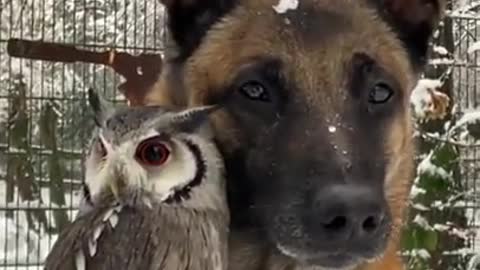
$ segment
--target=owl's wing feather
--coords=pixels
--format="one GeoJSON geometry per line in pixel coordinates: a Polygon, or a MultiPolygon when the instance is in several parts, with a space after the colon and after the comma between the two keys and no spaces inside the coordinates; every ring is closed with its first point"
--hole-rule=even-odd
{"type": "Polygon", "coordinates": [[[227,263],[228,225],[224,215],[213,211],[208,212],[204,211],[183,211],[173,208],[165,208],[161,210],[162,214],[157,216],[164,217],[153,221],[156,225],[156,230],[155,235],[160,236],[156,239],[161,242],[155,245],[156,251],[151,270],[170,269],[175,270],[179,269],[198,270],[222,270],[227,269],[227,263]]]}
{"type": "Polygon", "coordinates": [[[75,267],[75,257],[81,250],[85,256],[86,270],[100,269],[111,270],[185,270],[221,270],[226,269],[225,254],[227,242],[226,235],[227,226],[220,217],[202,212],[185,212],[179,208],[169,207],[161,207],[153,210],[147,207],[133,208],[124,207],[118,215],[118,223],[113,227],[105,216],[106,209],[96,209],[79,218],[68,228],[62,233],[47,259],[47,270],[80,270],[75,267]],[[95,228],[99,228],[104,226],[96,242],[96,251],[94,256],[90,256],[91,247],[88,242],[95,236],[95,228]]]}
{"type": "Polygon", "coordinates": [[[84,270],[79,268],[79,254],[84,256],[86,270],[99,269],[112,269],[116,270],[129,269],[144,269],[139,267],[148,265],[148,254],[145,253],[152,248],[148,243],[149,230],[143,225],[146,218],[143,212],[133,211],[131,210],[120,214],[118,222],[113,229],[110,219],[105,219],[105,213],[108,209],[104,207],[100,207],[92,210],[84,215],[79,217],[59,235],[58,239],[51,250],[46,260],[45,267],[46,270],[84,270]]]}
{"type": "Polygon", "coordinates": [[[44,269],[49,270],[76,270],[77,268],[75,259],[78,252],[82,251],[82,241],[83,235],[88,234],[87,230],[91,227],[89,225],[88,227],[89,219],[79,218],[71,224],[61,232],[57,240],[53,246],[49,254],[46,259],[44,269]]]}

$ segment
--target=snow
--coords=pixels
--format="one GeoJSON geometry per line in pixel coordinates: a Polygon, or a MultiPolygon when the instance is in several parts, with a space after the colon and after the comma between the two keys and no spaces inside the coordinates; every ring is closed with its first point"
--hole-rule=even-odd
{"type": "Polygon", "coordinates": [[[433,101],[429,90],[434,90],[440,88],[442,85],[442,81],[435,79],[420,79],[416,86],[412,92],[411,96],[410,101],[413,107],[413,112],[416,117],[421,119],[426,117],[430,107],[433,101]]]}
{"type": "Polygon", "coordinates": [[[412,208],[418,210],[418,211],[422,211],[424,212],[429,210],[431,209],[422,204],[419,203],[415,203],[411,205],[412,208]]]}
{"type": "MultiPolygon", "coordinates": [[[[80,64],[57,64],[8,57],[4,40],[13,37],[73,44],[85,44],[84,48],[102,50],[115,46],[121,51],[137,54],[141,51],[133,48],[148,47],[147,51],[152,52],[154,48],[162,48],[164,9],[157,1],[71,0],[58,1],[52,0],[21,0],[0,1],[0,175],[0,209],[12,209],[13,217],[5,216],[6,210],[0,210],[0,269],[41,269],[41,264],[58,235],[45,232],[37,222],[29,224],[26,209],[41,209],[46,215],[48,224],[54,225],[56,221],[51,209],[64,209],[69,219],[73,219],[77,211],[69,209],[79,207],[79,194],[69,194],[68,189],[65,197],[66,205],[55,205],[50,198],[49,188],[41,188],[41,200],[29,201],[22,200],[15,189],[13,202],[7,200],[5,180],[6,169],[5,154],[27,154],[24,149],[5,144],[4,129],[12,103],[10,98],[12,91],[18,88],[20,82],[25,84],[28,97],[27,105],[31,114],[32,148],[36,159],[47,158],[53,152],[45,149],[39,138],[39,113],[46,103],[53,104],[52,108],[59,119],[59,133],[75,133],[80,121],[76,108],[72,109],[72,104],[79,104],[84,90],[90,87],[103,89],[113,97],[113,93],[118,94],[115,88],[119,81],[112,71],[103,67],[80,64]],[[3,267],[5,262],[24,265],[25,267],[3,267]]],[[[80,136],[70,139],[70,134],[63,134],[62,139],[58,141],[59,151],[65,152],[68,156],[81,157],[84,140],[80,136]]],[[[81,179],[80,159],[64,161],[65,174],[71,179],[63,179],[66,186],[77,186],[81,179]]],[[[49,180],[47,170],[35,164],[34,180],[46,186],[49,180]]],[[[115,225],[115,217],[109,221],[115,225]]]]}
{"type": "Polygon", "coordinates": [[[452,59],[448,58],[444,57],[445,58],[438,58],[430,59],[428,63],[431,65],[435,66],[442,65],[452,65],[456,62],[452,59]]]}
{"type": "Polygon", "coordinates": [[[417,196],[421,195],[426,194],[426,190],[422,188],[420,188],[415,185],[414,185],[411,190],[410,197],[411,199],[415,199],[417,196]]]}
{"type": "Polygon", "coordinates": [[[34,246],[35,240],[38,239],[38,235],[32,232],[30,232],[20,224],[15,224],[12,219],[7,218],[3,216],[0,216],[0,224],[7,230],[6,234],[0,234],[0,243],[2,243],[2,247],[5,246],[5,250],[3,254],[0,253],[0,260],[11,260],[17,256],[30,257],[28,256],[33,255],[37,252],[30,247],[34,246]]]}
{"type": "MultiPolygon", "coordinates": [[[[58,235],[46,233],[42,228],[39,229],[37,224],[34,229],[28,222],[26,213],[23,209],[69,209],[78,205],[79,195],[74,193],[71,195],[66,193],[65,200],[74,204],[61,206],[57,205],[50,201],[50,191],[47,187],[42,189],[42,203],[38,200],[30,201],[24,201],[19,198],[17,189],[14,193],[13,203],[6,203],[6,187],[5,182],[0,180],[0,209],[20,209],[15,211],[13,218],[5,216],[6,211],[0,211],[0,263],[6,262],[10,264],[18,263],[23,264],[32,265],[30,269],[38,269],[35,265],[41,264],[47,256],[50,249],[55,242],[58,235]]],[[[51,210],[44,210],[47,214],[48,224],[55,224],[55,220],[51,210]]],[[[70,221],[76,215],[76,211],[65,210],[70,221]]]]}
{"type": "Polygon", "coordinates": [[[453,130],[455,130],[462,126],[466,125],[467,124],[473,123],[480,120],[480,110],[476,111],[468,111],[458,120],[456,124],[452,129],[453,130]]]}
{"type": "Polygon", "coordinates": [[[480,5],[480,2],[476,1],[466,0],[458,0],[453,2],[454,4],[454,8],[452,12],[452,13],[454,16],[456,15],[465,13],[470,12],[476,8],[480,5]]]}
{"type": "Polygon", "coordinates": [[[279,0],[278,4],[273,6],[273,8],[277,13],[281,14],[285,13],[290,10],[294,10],[298,8],[299,4],[299,0],[279,0]]]}
{"type": "Polygon", "coordinates": [[[419,214],[417,214],[414,219],[413,222],[422,228],[426,230],[431,230],[432,228],[427,219],[419,214]]]}
{"type": "Polygon", "coordinates": [[[424,259],[428,259],[432,256],[430,254],[427,250],[423,249],[419,249],[421,250],[417,250],[417,252],[418,256],[424,259]]]}
{"type": "Polygon", "coordinates": [[[469,261],[468,265],[466,269],[467,270],[476,270],[479,265],[480,267],[480,254],[475,254],[469,261]]]}
{"type": "Polygon", "coordinates": [[[429,252],[427,250],[423,249],[416,249],[408,251],[402,253],[403,255],[411,257],[419,257],[425,259],[429,259],[431,256],[429,252]]]}
{"type": "Polygon", "coordinates": [[[79,206],[78,202],[67,207],[65,206],[61,206],[57,205],[54,203],[50,202],[49,204],[40,202],[39,200],[28,201],[24,201],[20,200],[18,202],[16,201],[8,203],[0,203],[0,208],[5,209],[29,209],[34,208],[38,209],[61,210],[63,209],[78,208],[79,206]]]}
{"type": "Polygon", "coordinates": [[[446,256],[458,255],[464,257],[465,257],[470,254],[473,254],[472,250],[467,248],[462,248],[460,249],[459,249],[451,251],[444,251],[442,254],[446,256]]]}
{"type": "Polygon", "coordinates": [[[470,54],[471,54],[480,50],[480,41],[479,41],[477,42],[476,42],[468,48],[468,49],[467,53],[470,54]]]}
{"type": "Polygon", "coordinates": [[[437,231],[444,232],[444,231],[448,231],[450,228],[450,226],[440,224],[436,224],[432,227],[437,231]]]}
{"type": "Polygon", "coordinates": [[[440,177],[444,179],[451,179],[451,174],[445,170],[445,169],[434,164],[432,162],[434,151],[431,151],[419,164],[417,168],[417,173],[418,175],[427,174],[440,177]]]}
{"type": "Polygon", "coordinates": [[[335,126],[329,126],[328,129],[330,133],[335,133],[337,129],[335,126]]]}
{"type": "Polygon", "coordinates": [[[0,233],[0,247],[3,252],[0,252],[0,262],[15,263],[16,261],[21,262],[26,262],[33,264],[42,262],[47,255],[52,243],[56,240],[56,235],[49,236],[43,235],[42,236],[24,226],[25,223],[15,222],[11,218],[7,218],[3,215],[0,215],[0,226],[5,232],[0,233]]]}
{"type": "Polygon", "coordinates": [[[441,46],[434,46],[433,51],[442,56],[445,56],[449,54],[448,50],[445,47],[441,46]]]}
{"type": "Polygon", "coordinates": [[[462,230],[460,230],[456,228],[452,228],[449,230],[449,234],[452,235],[456,236],[456,237],[464,240],[468,240],[469,239],[468,235],[468,231],[462,230]]]}

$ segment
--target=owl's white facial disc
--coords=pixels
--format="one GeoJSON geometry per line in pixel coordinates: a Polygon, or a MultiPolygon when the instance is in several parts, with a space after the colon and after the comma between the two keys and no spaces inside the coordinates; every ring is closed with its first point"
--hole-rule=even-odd
{"type": "MultiPolygon", "coordinates": [[[[208,114],[212,111],[212,107],[204,107],[189,109],[179,112],[170,111],[164,108],[156,107],[136,107],[119,109],[112,113],[105,113],[102,106],[95,106],[97,129],[86,163],[86,184],[93,199],[103,192],[112,192],[116,195],[130,193],[130,191],[140,191],[153,197],[157,202],[196,208],[216,208],[220,205],[226,205],[225,199],[223,165],[221,157],[213,143],[206,124],[208,114]]],[[[93,95],[92,100],[96,101],[93,95]]]]}
{"type": "MultiPolygon", "coordinates": [[[[146,171],[136,160],[135,154],[138,142],[134,140],[124,142],[116,146],[103,136],[101,132],[94,140],[91,152],[86,163],[86,183],[89,189],[91,196],[95,197],[99,194],[107,190],[111,184],[118,186],[123,186],[134,189],[142,188],[148,180],[148,176],[146,171]]],[[[140,138],[145,138],[154,135],[151,133],[140,138]]]]}
{"type": "MultiPolygon", "coordinates": [[[[194,181],[200,180],[205,176],[201,175],[205,172],[199,171],[198,159],[185,142],[175,138],[171,138],[171,153],[169,158],[165,164],[165,166],[159,167],[145,167],[149,179],[151,179],[148,189],[154,193],[159,195],[162,201],[170,200],[176,196],[189,184],[194,181]]],[[[204,164],[200,164],[201,167],[204,164]]]]}
{"type": "Polygon", "coordinates": [[[137,140],[127,141],[117,146],[111,144],[100,134],[94,146],[93,152],[87,161],[87,184],[93,197],[101,193],[112,183],[121,184],[132,190],[141,190],[149,193],[161,201],[178,201],[184,199],[183,196],[188,196],[191,189],[201,184],[206,173],[206,165],[200,149],[194,142],[179,135],[172,137],[162,135],[152,130],[137,140]]]}

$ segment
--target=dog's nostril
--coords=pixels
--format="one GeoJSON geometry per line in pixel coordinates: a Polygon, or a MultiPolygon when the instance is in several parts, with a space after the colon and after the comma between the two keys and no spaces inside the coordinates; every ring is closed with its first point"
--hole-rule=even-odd
{"type": "Polygon", "coordinates": [[[347,225],[347,218],[344,216],[337,216],[335,217],[327,223],[323,224],[324,228],[330,231],[339,231],[344,229],[347,225]]]}
{"type": "Polygon", "coordinates": [[[389,230],[389,223],[390,219],[387,206],[383,199],[383,195],[374,190],[364,186],[348,185],[331,185],[323,188],[319,190],[314,201],[311,222],[308,227],[312,229],[312,234],[322,236],[326,239],[333,241],[340,245],[348,245],[351,243],[359,243],[363,241],[373,241],[364,245],[372,245],[383,240],[383,233],[389,230]]]}
{"type": "Polygon", "coordinates": [[[377,228],[379,224],[378,225],[378,221],[374,216],[370,216],[365,219],[364,223],[363,221],[362,227],[365,232],[370,233],[374,232],[377,228]]]}

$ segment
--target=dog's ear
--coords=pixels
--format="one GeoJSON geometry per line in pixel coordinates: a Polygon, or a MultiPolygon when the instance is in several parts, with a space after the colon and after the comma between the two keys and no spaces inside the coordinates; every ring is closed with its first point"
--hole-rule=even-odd
{"type": "Polygon", "coordinates": [[[413,63],[416,68],[422,68],[425,63],[430,40],[434,31],[443,17],[447,0],[371,0],[375,2],[382,16],[393,28],[398,34],[398,36],[404,43],[410,54],[413,63]]]}
{"type": "Polygon", "coordinates": [[[165,5],[168,19],[168,28],[171,36],[178,50],[178,54],[177,57],[185,59],[190,56],[193,51],[197,48],[205,34],[212,25],[232,9],[236,1],[237,0],[160,0],[161,3],[165,5]]]}

